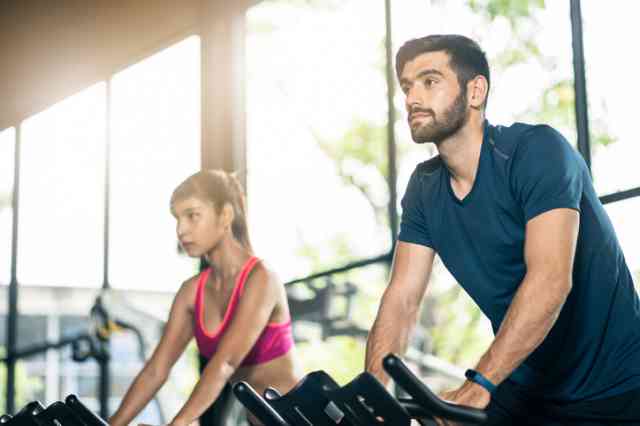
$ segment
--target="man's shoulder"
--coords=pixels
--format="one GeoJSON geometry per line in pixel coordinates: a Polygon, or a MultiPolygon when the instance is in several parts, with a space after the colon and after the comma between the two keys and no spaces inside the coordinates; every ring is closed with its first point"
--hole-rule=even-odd
{"type": "Polygon", "coordinates": [[[564,139],[560,133],[552,127],[546,124],[532,124],[516,122],[508,126],[500,125],[493,126],[489,125],[488,137],[491,144],[505,156],[511,157],[521,144],[525,144],[531,141],[544,140],[557,140],[564,139]]]}
{"type": "Polygon", "coordinates": [[[416,196],[423,197],[427,194],[432,192],[433,187],[436,186],[440,179],[441,171],[444,167],[440,156],[438,155],[427,160],[417,164],[409,180],[405,197],[411,198],[416,196]]]}
{"type": "Polygon", "coordinates": [[[415,169],[414,175],[418,177],[431,176],[440,171],[443,165],[442,159],[441,159],[440,155],[437,155],[425,161],[418,164],[415,169]]]}

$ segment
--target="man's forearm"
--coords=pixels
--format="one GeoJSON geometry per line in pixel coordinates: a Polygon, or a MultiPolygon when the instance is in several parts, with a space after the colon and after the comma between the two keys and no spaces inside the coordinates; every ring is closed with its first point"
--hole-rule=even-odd
{"type": "Polygon", "coordinates": [[[526,275],[510,306],[492,344],[481,358],[476,368],[486,377],[494,383],[498,384],[504,380],[541,344],[557,320],[571,287],[571,282],[561,279],[549,280],[545,277],[536,277],[526,275]]]}
{"type": "Polygon", "coordinates": [[[372,374],[384,384],[388,384],[389,378],[382,368],[382,361],[385,356],[391,352],[399,354],[403,354],[407,349],[412,329],[415,325],[417,318],[418,307],[406,308],[399,301],[394,300],[387,290],[381,302],[378,314],[368,337],[367,343],[365,364],[366,370],[372,374]]]}

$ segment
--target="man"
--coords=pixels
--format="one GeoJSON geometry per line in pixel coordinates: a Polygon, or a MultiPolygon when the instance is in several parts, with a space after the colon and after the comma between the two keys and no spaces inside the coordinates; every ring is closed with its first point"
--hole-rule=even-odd
{"type": "Polygon", "coordinates": [[[381,367],[381,359],[389,352],[404,353],[429,279],[435,253],[492,322],[495,338],[461,387],[443,396],[453,402],[487,410],[491,425],[593,425],[629,422],[640,424],[640,301],[610,221],[593,188],[588,170],[580,155],[553,128],[518,123],[509,127],[491,126],[484,118],[490,83],[490,73],[485,55],[474,41],[459,35],[435,35],[407,42],[397,53],[396,71],[406,98],[409,125],[415,143],[435,142],[440,155],[416,166],[402,201],[402,221],[390,281],[383,298],[367,344],[366,368],[384,382],[389,381],[381,367]]]}

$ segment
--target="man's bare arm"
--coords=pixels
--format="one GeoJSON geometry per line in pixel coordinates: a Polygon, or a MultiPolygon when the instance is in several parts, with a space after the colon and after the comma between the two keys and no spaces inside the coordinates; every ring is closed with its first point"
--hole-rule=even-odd
{"type": "Polygon", "coordinates": [[[499,383],[506,379],[543,341],[555,323],[572,286],[572,271],[579,226],[579,213],[571,209],[554,209],[532,219],[527,223],[524,254],[527,272],[510,306],[494,341],[477,365],[477,370],[494,383],[499,383]]]}
{"type": "Polygon", "coordinates": [[[385,384],[390,380],[382,368],[382,359],[390,352],[402,354],[406,351],[412,330],[416,323],[421,302],[424,295],[432,268],[435,252],[430,248],[415,244],[399,241],[396,247],[390,281],[383,295],[376,318],[367,340],[366,359],[366,369],[385,384]]]}

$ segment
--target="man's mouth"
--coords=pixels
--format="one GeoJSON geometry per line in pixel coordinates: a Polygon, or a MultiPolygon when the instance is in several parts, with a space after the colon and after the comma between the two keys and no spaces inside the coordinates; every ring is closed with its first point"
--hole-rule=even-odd
{"type": "Polygon", "coordinates": [[[432,114],[425,112],[415,112],[417,113],[413,113],[409,116],[409,120],[410,122],[414,120],[415,119],[420,118],[431,117],[432,115],[432,114]]]}
{"type": "Polygon", "coordinates": [[[426,113],[415,113],[409,116],[409,124],[412,128],[418,125],[424,120],[429,117],[432,117],[432,114],[426,113]]]}

